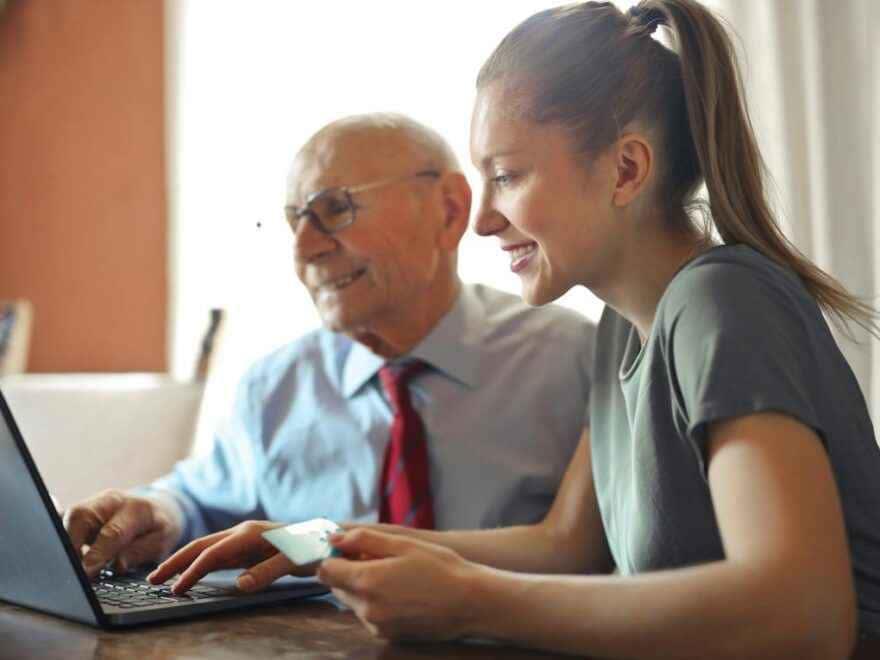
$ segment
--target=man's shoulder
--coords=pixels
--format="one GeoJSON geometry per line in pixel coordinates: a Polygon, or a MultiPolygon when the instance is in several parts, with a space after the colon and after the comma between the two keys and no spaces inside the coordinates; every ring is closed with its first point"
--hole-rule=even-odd
{"type": "Polygon", "coordinates": [[[520,296],[501,291],[483,284],[468,285],[470,292],[482,305],[486,319],[488,334],[512,334],[533,335],[536,340],[549,338],[577,341],[595,334],[596,327],[594,322],[576,311],[555,304],[533,307],[523,302],[520,296]]]}
{"type": "Polygon", "coordinates": [[[591,320],[573,310],[556,305],[533,307],[526,304],[517,296],[477,284],[473,294],[483,302],[484,316],[480,340],[480,366],[483,373],[490,376],[485,379],[508,403],[514,398],[529,407],[538,402],[554,401],[563,416],[572,416],[581,424],[589,390],[593,356],[595,349],[596,327],[591,320]],[[505,387],[498,388],[498,382],[514,385],[513,390],[505,387]]]}
{"type": "Polygon", "coordinates": [[[341,335],[329,331],[323,328],[317,328],[275,349],[253,362],[244,375],[244,380],[249,382],[271,380],[275,380],[292,371],[304,369],[312,372],[329,367],[336,355],[350,344],[350,340],[341,335]]]}

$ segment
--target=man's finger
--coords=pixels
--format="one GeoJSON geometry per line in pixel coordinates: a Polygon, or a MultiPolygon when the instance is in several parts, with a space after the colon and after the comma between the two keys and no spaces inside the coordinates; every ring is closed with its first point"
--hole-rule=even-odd
{"type": "Polygon", "coordinates": [[[164,533],[161,529],[143,535],[137,538],[126,548],[121,551],[115,561],[114,570],[121,572],[125,572],[157,559],[162,554],[164,539],[164,533]]]}
{"type": "Polygon", "coordinates": [[[79,555],[83,546],[92,543],[95,537],[103,525],[103,521],[90,509],[84,509],[77,507],[66,512],[63,521],[73,546],[79,555]]]}
{"type": "Polygon", "coordinates": [[[329,539],[331,545],[347,556],[359,556],[364,555],[374,558],[382,558],[399,556],[418,546],[418,541],[398,535],[390,534],[372,529],[360,527],[353,530],[331,535],[329,539]]]}
{"type": "Polygon", "coordinates": [[[279,578],[292,573],[303,577],[314,573],[317,567],[316,563],[305,566],[297,566],[284,555],[279,552],[266,560],[255,565],[240,575],[237,580],[237,585],[240,590],[248,592],[257,591],[266,587],[279,578]]]}
{"type": "Polygon", "coordinates": [[[204,550],[229,535],[227,530],[219,532],[196,539],[174,553],[163,562],[147,577],[152,584],[159,584],[163,583],[176,574],[181,573],[188,567],[201,555],[204,550]]]}
{"type": "Polygon", "coordinates": [[[124,496],[120,493],[113,491],[102,493],[68,510],[64,518],[64,524],[74,548],[78,551],[85,545],[91,545],[101,529],[124,505],[124,496]]]}
{"type": "Polygon", "coordinates": [[[149,531],[153,523],[152,514],[147,507],[128,504],[119,511],[102,526],[89,550],[83,558],[84,567],[89,577],[95,577],[104,565],[115,558],[118,554],[143,533],[149,531]]]}

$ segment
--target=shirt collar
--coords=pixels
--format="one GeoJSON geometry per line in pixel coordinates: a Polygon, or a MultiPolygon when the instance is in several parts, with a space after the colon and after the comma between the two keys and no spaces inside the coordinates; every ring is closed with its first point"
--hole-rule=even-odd
{"type": "MultiPolygon", "coordinates": [[[[479,299],[468,285],[463,284],[454,305],[423,340],[408,354],[399,359],[419,358],[427,362],[434,369],[470,388],[479,386],[479,365],[482,339],[486,314],[479,299]]],[[[362,388],[379,370],[386,363],[385,359],[373,353],[364,345],[354,341],[343,366],[342,381],[342,394],[349,399],[362,388]]]]}

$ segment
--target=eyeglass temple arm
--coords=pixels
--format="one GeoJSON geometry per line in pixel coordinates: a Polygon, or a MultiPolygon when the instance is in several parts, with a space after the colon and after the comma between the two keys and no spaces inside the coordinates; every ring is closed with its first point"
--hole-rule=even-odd
{"type": "MultiPolygon", "coordinates": [[[[441,174],[438,170],[424,170],[411,174],[393,177],[356,186],[344,187],[338,188],[335,190],[342,190],[348,194],[357,193],[411,178],[420,177],[424,177],[439,178],[441,174]]],[[[314,199],[332,189],[327,189],[317,192],[310,196],[306,206],[300,209],[294,206],[286,206],[285,208],[294,211],[297,217],[302,217],[306,215],[315,216],[314,212],[307,205],[314,199]]]]}
{"type": "Polygon", "coordinates": [[[423,170],[412,174],[402,175],[360,185],[343,188],[349,193],[356,193],[361,192],[407,179],[419,177],[428,177],[437,178],[440,176],[440,172],[436,170],[423,170]]]}

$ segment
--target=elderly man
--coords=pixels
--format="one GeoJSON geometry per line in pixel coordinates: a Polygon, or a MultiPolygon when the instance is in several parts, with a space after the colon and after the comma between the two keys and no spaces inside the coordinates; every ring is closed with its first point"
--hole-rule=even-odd
{"type": "Polygon", "coordinates": [[[65,521],[75,547],[90,546],[82,560],[92,577],[111,559],[121,569],[159,559],[190,540],[253,519],[293,522],[321,516],[336,520],[381,521],[423,527],[464,529],[530,523],[544,518],[585,424],[594,327],[576,314],[559,308],[530,309],[514,297],[483,286],[462,284],[457,274],[457,249],[468,222],[472,194],[450,148],[437,133],[399,115],[366,115],[336,121],[315,134],[296,156],[289,179],[287,211],[297,275],[309,292],[326,326],[288,345],[256,363],[240,382],[232,427],[216,436],[210,455],[180,462],[171,474],[136,492],[105,492],[72,508],[65,521]]]}

